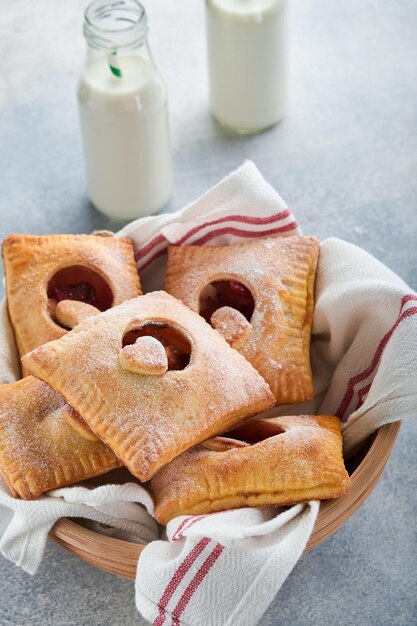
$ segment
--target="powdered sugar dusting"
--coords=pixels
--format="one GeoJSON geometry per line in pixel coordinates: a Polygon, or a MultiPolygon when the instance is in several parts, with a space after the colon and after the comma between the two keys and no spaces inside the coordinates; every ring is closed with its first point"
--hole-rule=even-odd
{"type": "MultiPolygon", "coordinates": [[[[208,449],[200,446],[188,451],[157,474],[152,481],[152,488],[156,502],[156,516],[163,523],[178,515],[207,513],[224,509],[265,504],[288,504],[304,500],[334,497],[344,492],[349,480],[343,464],[340,425],[338,418],[331,416],[289,416],[265,420],[251,420],[247,425],[256,429],[267,423],[272,434],[275,428],[284,433],[270,436],[250,446],[226,445],[229,439],[215,438],[208,449]]],[[[246,424],[238,430],[244,431],[246,424]]]]}
{"type": "Polygon", "coordinates": [[[173,247],[169,248],[167,274],[165,280],[166,290],[197,312],[200,308],[200,295],[208,284],[221,280],[238,280],[249,289],[255,298],[255,307],[251,320],[252,330],[246,341],[238,348],[270,385],[278,403],[300,402],[310,398],[313,392],[309,350],[311,326],[313,311],[313,287],[318,254],[318,241],[312,237],[293,236],[288,238],[264,239],[226,246],[197,246],[173,247]]]}
{"type": "Polygon", "coordinates": [[[118,466],[118,461],[111,451],[100,441],[92,441],[81,436],[69,423],[66,418],[69,408],[63,397],[41,381],[29,376],[17,383],[0,387],[0,469],[9,484],[24,498],[37,496],[45,491],[100,474],[118,466]]]}
{"type": "Polygon", "coordinates": [[[49,279],[63,267],[74,266],[82,266],[95,272],[106,280],[113,294],[113,303],[116,304],[140,294],[140,283],[134,259],[133,246],[130,240],[122,238],[106,238],[89,235],[51,235],[39,237],[28,235],[11,235],[3,242],[3,251],[9,312],[18,342],[18,346],[21,356],[38,346],[64,335],[67,331],[56,324],[51,317],[48,307],[47,287],[49,279]]]}
{"type": "Polygon", "coordinates": [[[198,315],[164,292],[154,292],[124,303],[82,323],[63,338],[40,348],[24,358],[26,365],[38,376],[42,377],[62,393],[102,438],[107,441],[132,472],[142,479],[146,479],[162,465],[196,443],[228,429],[243,419],[273,405],[273,399],[268,387],[260,376],[239,353],[229,347],[222,337],[198,315]],[[189,365],[184,370],[172,370],[161,376],[140,376],[123,370],[117,361],[126,329],[152,322],[165,323],[179,329],[191,343],[192,351],[189,365]]]}

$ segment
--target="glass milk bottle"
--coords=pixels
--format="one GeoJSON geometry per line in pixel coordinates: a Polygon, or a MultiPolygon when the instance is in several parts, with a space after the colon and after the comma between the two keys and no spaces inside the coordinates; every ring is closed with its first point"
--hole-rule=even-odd
{"type": "Polygon", "coordinates": [[[86,168],[89,197],[97,209],[112,219],[130,219],[154,213],[161,209],[169,198],[172,186],[172,171],[168,119],[166,86],[154,62],[147,40],[148,23],[145,8],[135,0],[95,0],[87,7],[84,17],[84,34],[88,45],[86,63],[78,86],[78,99],[82,139],[86,168]]]}
{"type": "Polygon", "coordinates": [[[242,133],[255,133],[267,128],[278,122],[284,114],[287,97],[288,58],[287,0],[206,0],[206,14],[210,103],[212,112],[220,124],[242,133]]]}

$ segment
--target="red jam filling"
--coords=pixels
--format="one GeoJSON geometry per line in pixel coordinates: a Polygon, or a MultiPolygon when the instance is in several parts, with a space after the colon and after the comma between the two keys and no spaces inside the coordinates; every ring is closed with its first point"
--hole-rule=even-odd
{"type": "Polygon", "coordinates": [[[55,305],[62,300],[76,300],[93,306],[102,311],[109,309],[113,303],[113,293],[107,281],[97,272],[87,267],[74,265],[63,268],[57,272],[49,281],[47,292],[52,317],[55,305]]]}
{"type": "Polygon", "coordinates": [[[56,285],[53,289],[53,296],[57,302],[64,300],[77,300],[89,304],[98,308],[97,303],[96,292],[94,288],[91,284],[84,282],[74,284],[62,284],[56,285]]]}
{"type": "Polygon", "coordinates": [[[201,294],[200,303],[200,314],[209,322],[214,311],[224,306],[228,306],[237,310],[250,322],[255,306],[254,299],[249,289],[239,281],[231,280],[225,280],[223,281],[216,281],[207,286],[201,294]]]}

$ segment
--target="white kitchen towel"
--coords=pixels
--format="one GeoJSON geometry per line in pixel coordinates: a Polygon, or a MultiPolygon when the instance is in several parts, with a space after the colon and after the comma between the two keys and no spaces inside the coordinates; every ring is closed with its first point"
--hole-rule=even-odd
{"type": "Polygon", "coordinates": [[[136,604],[141,613],[156,626],[184,624],[203,626],[251,626],[257,623],[302,554],[306,543],[313,529],[320,503],[312,502],[294,506],[280,513],[272,507],[253,509],[248,508],[200,516],[177,517],[168,524],[167,531],[169,541],[157,541],[146,547],[141,556],[136,576],[136,604]]]}
{"type": "Polygon", "coordinates": [[[15,499],[10,496],[2,479],[0,479],[0,502],[3,506],[13,509],[14,514],[0,541],[0,549],[3,555],[31,574],[36,573],[42,558],[48,534],[55,522],[62,517],[87,518],[97,523],[94,529],[99,529],[102,524],[105,535],[107,527],[114,528],[117,537],[140,543],[152,542],[159,537],[158,526],[152,516],[153,506],[150,496],[143,488],[134,483],[119,485],[106,485],[91,489],[84,487],[63,488],[52,491],[35,501],[26,501],[15,499]]]}
{"type": "MultiPolygon", "coordinates": [[[[417,412],[417,296],[393,273],[363,250],[337,239],[328,239],[321,244],[312,339],[312,361],[315,380],[315,400],[308,404],[272,409],[270,415],[306,412],[336,413],[343,419],[346,455],[382,424],[414,416],[417,412]]],[[[168,524],[166,541],[152,541],[143,551],[138,564],[136,587],[136,600],[139,611],[157,626],[169,624],[206,625],[256,624],[302,553],[314,525],[318,510],[318,503],[307,503],[282,511],[269,507],[174,519],[168,524]]],[[[281,198],[264,180],[252,162],[247,162],[197,201],[179,213],[141,219],[127,226],[118,234],[132,237],[145,291],[161,287],[165,260],[164,251],[169,244],[225,244],[261,236],[285,236],[299,233],[297,223],[281,198]]],[[[72,514],[58,509],[76,488],[68,488],[53,492],[38,502],[24,503],[33,508],[24,515],[27,532],[17,537],[12,551],[9,538],[17,535],[12,521],[0,547],[14,561],[29,569],[22,555],[32,541],[37,542],[33,570],[40,561],[47,530],[44,521],[45,502],[54,501],[56,517],[72,514]]],[[[15,363],[11,342],[4,339],[0,347],[0,366],[4,382],[14,380],[10,369],[15,363]]],[[[83,516],[95,519],[96,508],[86,501],[83,516]]],[[[16,510],[21,503],[9,497],[7,506],[16,510]]],[[[0,499],[4,502],[5,487],[0,482],[0,499]]],[[[7,320],[3,318],[4,334],[7,338],[7,320]]],[[[140,502],[141,491],[136,496],[140,502]]]]}
{"type": "Polygon", "coordinates": [[[145,292],[162,288],[166,257],[164,253],[169,245],[185,245],[228,244],[258,237],[275,236],[286,236],[300,233],[296,220],[281,197],[277,193],[265,180],[251,161],[246,161],[242,166],[221,181],[200,198],[177,213],[143,218],[134,221],[117,233],[117,235],[131,237],[135,246],[137,263],[141,278],[142,286],[145,292]]]}

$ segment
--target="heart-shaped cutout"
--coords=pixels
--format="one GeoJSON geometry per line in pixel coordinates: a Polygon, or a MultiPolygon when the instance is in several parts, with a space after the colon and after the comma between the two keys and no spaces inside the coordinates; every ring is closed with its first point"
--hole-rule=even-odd
{"type": "Polygon", "coordinates": [[[99,309],[87,303],[76,300],[63,300],[58,302],[55,308],[54,314],[57,321],[66,328],[72,329],[84,320],[100,313],[99,309]]]}
{"type": "Polygon", "coordinates": [[[133,373],[145,376],[161,376],[167,372],[168,368],[168,359],[166,351],[163,345],[155,338],[151,336],[141,336],[136,340],[134,344],[128,345],[121,349],[119,356],[119,362],[122,368],[133,373]]]}
{"type": "Polygon", "coordinates": [[[235,349],[240,349],[249,337],[252,327],[250,323],[244,315],[234,308],[228,306],[224,306],[216,310],[212,315],[210,319],[212,327],[222,334],[225,339],[230,346],[235,349]]]}

